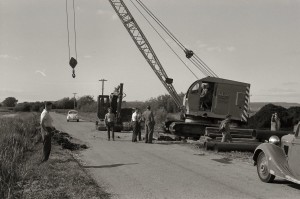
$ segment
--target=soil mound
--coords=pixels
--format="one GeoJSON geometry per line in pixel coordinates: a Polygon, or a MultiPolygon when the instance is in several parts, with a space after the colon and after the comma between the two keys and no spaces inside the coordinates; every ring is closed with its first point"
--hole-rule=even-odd
{"type": "Polygon", "coordinates": [[[276,112],[278,115],[280,119],[281,123],[281,129],[284,130],[292,130],[294,125],[299,121],[300,121],[300,107],[291,107],[287,109],[283,107],[274,105],[275,104],[267,104],[259,110],[256,114],[249,118],[247,127],[249,128],[262,129],[270,129],[271,119],[272,114],[276,112]]]}
{"type": "Polygon", "coordinates": [[[72,137],[67,133],[63,132],[55,131],[53,135],[53,139],[60,145],[61,145],[63,149],[68,149],[74,151],[72,150],[86,149],[88,148],[85,144],[81,145],[82,144],[78,144],[71,142],[72,137]]]}

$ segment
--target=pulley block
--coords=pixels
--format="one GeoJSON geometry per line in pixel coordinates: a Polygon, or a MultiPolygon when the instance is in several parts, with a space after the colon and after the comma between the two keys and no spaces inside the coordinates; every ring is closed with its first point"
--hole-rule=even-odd
{"type": "Polygon", "coordinates": [[[191,50],[186,49],[185,51],[186,57],[186,58],[190,59],[194,54],[195,53],[191,50]]]}

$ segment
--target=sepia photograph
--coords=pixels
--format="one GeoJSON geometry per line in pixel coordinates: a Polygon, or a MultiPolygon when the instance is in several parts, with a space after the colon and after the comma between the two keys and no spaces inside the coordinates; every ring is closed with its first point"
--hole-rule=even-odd
{"type": "Polygon", "coordinates": [[[300,0],[50,0],[0,0],[0,199],[293,199],[300,198],[300,123],[300,0]]]}

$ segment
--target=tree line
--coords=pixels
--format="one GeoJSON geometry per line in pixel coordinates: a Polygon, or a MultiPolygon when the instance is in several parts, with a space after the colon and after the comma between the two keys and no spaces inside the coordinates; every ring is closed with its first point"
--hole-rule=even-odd
{"type": "MultiPolygon", "coordinates": [[[[179,111],[179,109],[174,102],[171,96],[167,94],[161,95],[155,98],[151,98],[145,101],[123,101],[122,107],[127,108],[139,108],[144,111],[149,104],[154,111],[159,110],[168,113],[175,113],[179,111]]],[[[32,111],[39,112],[43,110],[44,106],[44,102],[26,102],[18,103],[18,100],[14,97],[7,97],[0,105],[4,107],[9,107],[16,111],[22,111],[27,112],[32,111]]],[[[97,112],[97,101],[95,101],[93,96],[89,95],[85,95],[75,100],[75,105],[76,109],[86,112],[97,112]]],[[[65,97],[59,100],[53,102],[53,109],[74,109],[74,102],[74,98],[65,97]]],[[[182,92],[180,95],[181,99],[183,99],[184,94],[182,92]]]]}

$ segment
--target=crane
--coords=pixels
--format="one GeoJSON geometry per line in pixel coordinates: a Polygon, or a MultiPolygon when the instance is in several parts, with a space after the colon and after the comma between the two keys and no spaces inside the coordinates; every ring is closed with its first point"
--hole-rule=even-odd
{"type": "Polygon", "coordinates": [[[194,52],[184,47],[177,39],[154,15],[140,0],[136,0],[142,7],[162,28],[180,47],[184,52],[186,56],[201,72],[207,76],[194,82],[188,89],[183,100],[183,104],[181,103],[181,99],[172,84],[173,80],[166,73],[159,60],[147,39],[126,5],[123,0],[108,0],[136,45],[146,60],[161,82],[167,90],[177,106],[184,112],[185,121],[174,122],[170,124],[170,128],[173,134],[187,136],[198,137],[204,133],[206,127],[216,127],[221,120],[228,114],[232,114],[232,121],[236,127],[247,122],[248,115],[248,111],[250,84],[236,81],[219,78],[194,52]],[[207,92],[206,99],[201,98],[201,94],[205,89],[207,92]]]}
{"type": "Polygon", "coordinates": [[[110,3],[119,17],[125,27],[136,45],[142,54],[163,85],[167,90],[173,99],[175,103],[178,107],[182,107],[182,103],[180,97],[172,84],[174,79],[168,77],[167,73],[166,73],[154,51],[151,46],[141,29],[137,23],[129,10],[123,1],[124,0],[109,0],[110,3]]]}

